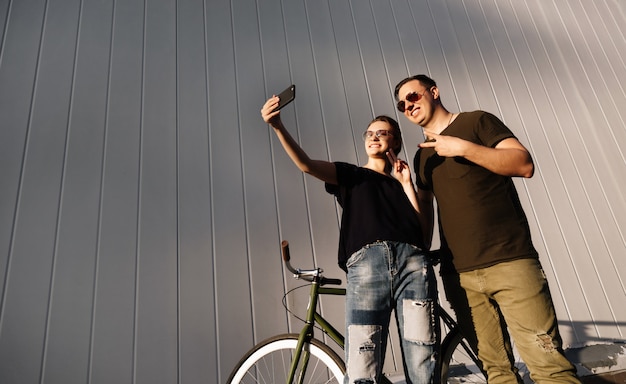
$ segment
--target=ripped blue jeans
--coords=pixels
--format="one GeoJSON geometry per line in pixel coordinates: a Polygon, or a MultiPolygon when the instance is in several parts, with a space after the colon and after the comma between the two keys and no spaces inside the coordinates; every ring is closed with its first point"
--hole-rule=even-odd
{"type": "Polygon", "coordinates": [[[346,323],[346,350],[347,371],[344,384],[362,384],[379,383],[385,356],[391,311],[395,310],[397,324],[400,336],[403,359],[403,366],[407,384],[432,383],[437,380],[436,375],[437,355],[439,347],[439,330],[436,311],[437,295],[437,283],[430,259],[418,248],[409,244],[395,242],[381,241],[366,246],[353,254],[347,262],[346,323]]]}

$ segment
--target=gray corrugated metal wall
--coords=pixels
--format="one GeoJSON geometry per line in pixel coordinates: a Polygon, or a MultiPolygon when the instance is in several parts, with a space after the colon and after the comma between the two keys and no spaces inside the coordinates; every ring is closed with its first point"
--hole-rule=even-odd
{"type": "MultiPolygon", "coordinates": [[[[283,273],[279,259],[279,240],[291,241],[293,255],[303,267],[319,263],[331,275],[342,276],[335,264],[339,210],[318,181],[299,174],[260,119],[259,109],[266,97],[293,82],[298,85],[297,101],[283,112],[284,121],[313,157],[363,163],[360,134],[374,114],[395,114],[391,92],[395,83],[409,74],[428,73],[438,81],[446,104],[452,111],[486,109],[501,117],[532,152],[538,168],[534,179],[516,181],[552,286],[566,344],[576,346],[626,339],[626,295],[626,201],[622,192],[625,181],[626,37],[624,3],[619,0],[369,0],[204,0],[0,0],[0,383],[222,383],[237,360],[253,343],[273,334],[294,329],[280,304],[282,292],[298,284],[283,273]]],[[[421,133],[399,116],[406,138],[405,158],[411,158],[421,133]]],[[[341,324],[342,302],[324,302],[325,313],[341,324]]],[[[290,302],[301,309],[304,297],[297,295],[290,302]]]]}

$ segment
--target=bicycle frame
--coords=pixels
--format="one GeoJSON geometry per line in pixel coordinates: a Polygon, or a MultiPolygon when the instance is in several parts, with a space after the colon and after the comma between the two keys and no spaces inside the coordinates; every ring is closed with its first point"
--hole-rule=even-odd
{"type": "MultiPolygon", "coordinates": [[[[284,266],[292,273],[294,278],[309,282],[309,299],[305,317],[294,316],[304,323],[300,333],[291,333],[273,336],[257,344],[243,356],[229,377],[228,383],[244,383],[244,377],[248,377],[258,383],[266,383],[269,377],[272,383],[301,384],[310,378],[321,379],[323,383],[329,378],[340,383],[345,372],[345,364],[342,357],[327,343],[315,337],[315,327],[320,330],[340,347],[345,350],[345,339],[343,334],[324,318],[318,310],[320,295],[346,296],[346,288],[340,288],[342,280],[324,277],[322,268],[306,269],[296,269],[291,266],[287,241],[282,241],[284,266]],[[337,287],[323,287],[330,284],[337,287]]],[[[479,361],[461,332],[454,318],[439,306],[442,328],[447,328],[446,336],[442,341],[440,368],[441,378],[472,376],[481,382],[486,376],[479,361]],[[471,370],[467,370],[465,362],[471,360],[471,370]]],[[[389,377],[383,374],[380,378],[380,384],[392,384],[389,377]]],[[[288,313],[294,314],[288,307],[286,297],[292,290],[285,293],[283,303],[288,313]]]]}
{"type": "MultiPolygon", "coordinates": [[[[305,324],[299,336],[296,352],[293,358],[289,373],[287,384],[294,383],[295,374],[302,358],[302,372],[306,371],[309,356],[306,346],[314,338],[315,323],[319,324],[323,332],[333,340],[343,349],[345,340],[343,335],[333,326],[326,320],[322,316],[317,310],[318,301],[319,295],[345,295],[345,288],[329,288],[321,287],[320,280],[322,270],[318,269],[313,276],[313,280],[310,289],[310,295],[307,312],[305,319],[305,324]]],[[[302,377],[299,377],[297,383],[301,383],[302,377]]]]}
{"type": "MultiPolygon", "coordinates": [[[[444,310],[439,305],[439,317],[441,321],[445,324],[448,330],[457,329],[459,324],[444,310]]],[[[465,343],[461,343],[461,346],[465,351],[468,355],[474,356],[475,352],[471,349],[469,345],[465,343]]],[[[482,363],[476,358],[474,361],[482,370],[482,363]]]]}
{"type": "MultiPolygon", "coordinates": [[[[321,278],[330,282],[335,281],[334,279],[326,279],[321,276],[322,270],[318,268],[312,274],[309,301],[306,316],[304,320],[304,325],[299,335],[296,351],[293,357],[289,373],[287,384],[296,383],[301,384],[303,377],[298,378],[294,381],[298,366],[302,363],[301,372],[305,372],[307,368],[309,353],[306,347],[314,337],[315,323],[321,328],[322,332],[328,336],[339,346],[344,350],[345,344],[345,340],[344,335],[325,319],[317,310],[320,295],[326,295],[345,296],[346,292],[346,288],[334,288],[322,287],[321,278]]],[[[381,378],[381,384],[392,384],[390,380],[383,376],[381,378]]],[[[296,271],[296,276],[300,275],[300,271],[296,271]]]]}
{"type": "MultiPolygon", "coordinates": [[[[288,242],[283,241],[283,258],[287,269],[294,274],[295,278],[311,282],[310,283],[309,301],[303,327],[299,334],[297,345],[292,360],[286,384],[302,384],[303,374],[294,381],[299,365],[302,373],[306,372],[310,354],[308,347],[314,337],[316,323],[323,333],[330,337],[339,346],[343,349],[345,348],[345,340],[344,335],[325,319],[317,310],[320,295],[326,295],[345,296],[346,292],[346,288],[336,288],[322,287],[326,284],[341,285],[341,280],[327,278],[322,275],[323,271],[321,268],[306,270],[295,269],[290,264],[290,259],[288,246],[288,242]]],[[[439,318],[448,329],[450,331],[459,327],[454,318],[439,306],[439,318]]],[[[475,356],[467,344],[462,343],[461,346],[471,356],[475,356]]],[[[381,384],[393,384],[384,374],[381,378],[381,384]]],[[[473,361],[482,368],[479,361],[475,357],[471,357],[473,361]]]]}

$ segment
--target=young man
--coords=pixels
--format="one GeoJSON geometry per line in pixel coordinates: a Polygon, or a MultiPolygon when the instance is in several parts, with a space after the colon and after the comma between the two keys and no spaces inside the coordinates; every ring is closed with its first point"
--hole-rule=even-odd
{"type": "Polygon", "coordinates": [[[414,158],[418,194],[423,214],[428,206],[432,224],[433,196],[437,199],[442,255],[442,276],[447,297],[461,321],[471,319],[471,324],[465,323],[463,331],[476,337],[478,355],[488,376],[488,383],[503,383],[522,382],[513,364],[508,331],[530,372],[531,378],[537,383],[558,382],[579,383],[574,367],[564,356],[554,308],[547,282],[531,239],[528,223],[511,177],[533,177],[534,167],[530,154],[507,127],[495,116],[486,112],[451,113],[443,106],[436,82],[424,74],[403,79],[394,89],[398,109],[410,121],[422,127],[426,138],[414,158]]]}

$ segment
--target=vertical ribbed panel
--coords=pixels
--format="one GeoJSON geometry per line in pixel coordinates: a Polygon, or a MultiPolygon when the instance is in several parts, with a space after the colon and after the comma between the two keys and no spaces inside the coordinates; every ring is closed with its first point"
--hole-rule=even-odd
{"type": "MultiPolygon", "coordinates": [[[[335,263],[340,211],[319,180],[301,174],[290,161],[258,113],[265,99],[295,82],[297,99],[282,112],[283,121],[311,157],[362,164],[365,160],[361,134],[375,114],[388,114],[399,119],[404,132],[404,158],[411,160],[422,132],[395,112],[392,93],[396,82],[409,75],[426,72],[439,82],[444,104],[452,111],[487,110],[501,117],[533,154],[537,172],[532,179],[515,181],[553,292],[566,347],[626,339],[626,237],[626,200],[623,193],[626,177],[626,18],[622,1],[546,0],[198,0],[92,1],[0,0],[0,383],[223,383],[236,362],[254,343],[277,333],[298,332],[299,321],[285,313],[281,301],[283,293],[301,284],[283,272],[279,256],[281,239],[290,240],[294,263],[301,267],[322,266],[330,277],[344,277],[335,263]]],[[[336,298],[322,300],[323,313],[341,328],[344,300],[336,298]]],[[[303,313],[307,295],[301,289],[287,298],[291,310],[303,313]]],[[[401,369],[395,341],[387,359],[391,370],[401,369]]]]}

